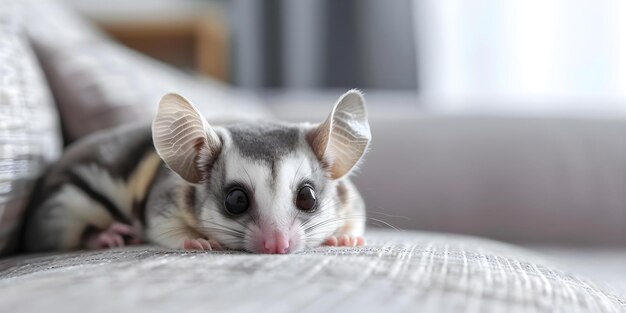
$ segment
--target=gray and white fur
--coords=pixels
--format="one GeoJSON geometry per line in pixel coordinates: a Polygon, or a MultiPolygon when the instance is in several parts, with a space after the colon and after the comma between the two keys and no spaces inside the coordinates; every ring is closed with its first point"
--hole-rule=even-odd
{"type": "Polygon", "coordinates": [[[24,234],[23,247],[28,251],[43,251],[106,248],[148,241],[165,247],[208,250],[219,248],[242,250],[258,253],[290,253],[325,243],[335,245],[361,245],[365,221],[365,204],[348,177],[361,160],[368,147],[371,137],[363,97],[359,91],[351,90],[340,97],[326,120],[319,124],[294,124],[279,122],[250,122],[210,125],[192,104],[182,96],[171,94],[163,96],[152,127],[123,127],[97,133],[74,144],[44,178],[29,213],[24,234]],[[234,215],[225,210],[226,197],[233,188],[244,190],[249,201],[249,209],[242,214],[234,215]],[[305,211],[295,206],[299,191],[305,185],[313,189],[317,200],[315,210],[305,211]]]}

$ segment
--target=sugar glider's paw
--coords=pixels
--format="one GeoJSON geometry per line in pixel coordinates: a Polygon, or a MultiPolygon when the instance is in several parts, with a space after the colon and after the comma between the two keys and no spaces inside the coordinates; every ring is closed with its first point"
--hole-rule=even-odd
{"type": "Polygon", "coordinates": [[[219,251],[224,249],[217,241],[213,240],[209,240],[202,238],[195,239],[187,239],[183,240],[183,250],[190,250],[211,251],[219,251]]]}
{"type": "Polygon", "coordinates": [[[323,245],[328,246],[348,247],[363,246],[365,245],[365,240],[363,236],[357,236],[345,234],[341,235],[334,235],[327,238],[323,243],[323,245]]]}
{"type": "Polygon", "coordinates": [[[85,248],[91,250],[112,248],[124,246],[128,244],[138,244],[142,242],[141,235],[141,231],[137,225],[133,226],[118,222],[113,222],[105,231],[94,231],[86,236],[83,243],[85,248]]]}

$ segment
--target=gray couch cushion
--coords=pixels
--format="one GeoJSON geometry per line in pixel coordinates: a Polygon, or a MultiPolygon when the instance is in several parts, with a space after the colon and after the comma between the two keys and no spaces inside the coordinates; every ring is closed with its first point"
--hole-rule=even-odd
{"type": "Polygon", "coordinates": [[[415,115],[397,119],[382,118],[370,109],[372,132],[377,136],[362,172],[356,179],[370,208],[382,207],[399,209],[383,212],[407,218],[384,218],[396,227],[464,233],[517,242],[626,245],[626,121],[623,117],[603,118],[569,118],[481,116],[463,115],[415,115]],[[409,140],[398,143],[404,134],[412,134],[409,140]]]}
{"type": "Polygon", "coordinates": [[[69,142],[94,131],[127,123],[133,123],[151,120],[155,115],[158,102],[163,95],[169,92],[178,92],[189,98],[210,119],[251,118],[268,117],[267,112],[251,96],[247,96],[211,79],[194,77],[124,47],[113,41],[96,29],[90,24],[56,1],[24,0],[24,14],[29,35],[48,78],[60,111],[66,138],[69,142]]]}
{"type": "Polygon", "coordinates": [[[18,12],[18,1],[8,0],[0,0],[0,255],[11,250],[15,242],[15,236],[19,226],[29,194],[34,182],[48,164],[59,156],[61,147],[60,132],[58,125],[58,116],[42,73],[31,49],[22,32],[21,18],[18,12]]]}
{"type": "Polygon", "coordinates": [[[86,309],[95,312],[242,312],[249,311],[292,312],[575,312],[626,312],[626,300],[581,277],[561,270],[522,249],[492,241],[470,237],[426,233],[369,231],[367,248],[319,248],[292,255],[256,255],[233,252],[193,253],[166,251],[152,247],[134,247],[107,251],[23,257],[0,261],[0,311],[5,312],[18,308],[22,312],[82,312],[86,309]]]}

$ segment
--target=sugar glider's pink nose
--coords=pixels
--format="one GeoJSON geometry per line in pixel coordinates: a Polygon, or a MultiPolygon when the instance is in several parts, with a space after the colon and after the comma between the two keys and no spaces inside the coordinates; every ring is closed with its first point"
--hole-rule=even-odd
{"type": "Polygon", "coordinates": [[[279,231],[271,232],[265,234],[263,242],[263,245],[265,249],[265,253],[272,254],[284,254],[289,252],[289,245],[290,247],[289,241],[283,233],[279,231]]]}

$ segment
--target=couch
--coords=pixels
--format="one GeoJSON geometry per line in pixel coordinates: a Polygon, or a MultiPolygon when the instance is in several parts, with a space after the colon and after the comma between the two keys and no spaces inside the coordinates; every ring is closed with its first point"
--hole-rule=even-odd
{"type": "MultiPolygon", "coordinates": [[[[611,229],[596,228],[600,235],[577,234],[579,243],[610,244],[604,254],[585,253],[596,246],[579,248],[536,246],[540,243],[561,244],[563,233],[546,228],[525,229],[536,222],[520,212],[512,218],[496,210],[499,204],[504,211],[528,204],[534,214],[559,198],[540,198],[533,203],[517,194],[502,194],[497,202],[487,195],[469,200],[491,187],[521,174],[530,179],[535,171],[508,171],[506,162],[499,165],[503,173],[490,176],[482,171],[492,162],[478,163],[489,144],[502,144],[495,161],[504,162],[515,145],[484,135],[485,128],[524,137],[525,125],[498,118],[466,119],[455,116],[417,113],[414,120],[386,116],[392,97],[370,93],[370,112],[374,139],[373,148],[357,182],[365,195],[374,224],[397,226],[384,229],[372,227],[367,231],[368,245],[363,248],[321,247],[290,255],[256,255],[233,251],[204,253],[169,250],[147,245],[108,250],[30,255],[19,254],[20,224],[27,212],[28,197],[46,166],[59,157],[64,145],[97,130],[127,123],[139,123],[152,119],[158,98],[170,90],[189,96],[209,118],[301,119],[302,112],[326,112],[326,107],[315,109],[326,97],[282,95],[252,95],[206,78],[193,77],[122,47],[58,2],[39,0],[0,0],[0,253],[0,312],[96,312],[129,311],[244,312],[249,311],[296,312],[626,312],[626,293],[620,284],[593,274],[595,269],[613,269],[606,276],[623,277],[626,269],[621,232],[626,222],[612,221],[611,229]],[[478,235],[524,243],[525,247],[485,238],[478,235]],[[424,130],[418,137],[407,135],[416,125],[424,130]],[[452,193],[446,188],[472,186],[461,193],[452,193]],[[422,156],[411,149],[423,149],[422,156]]],[[[550,166],[539,157],[529,158],[530,168],[541,172],[550,166]]],[[[573,234],[578,225],[564,226],[565,234],[573,234]]],[[[529,196],[542,193],[543,189],[527,191],[529,196]]],[[[609,147],[608,143],[592,146],[597,149],[609,147]]],[[[620,161],[621,149],[612,155],[620,161]]],[[[604,217],[588,216],[601,223],[604,217]]]]}

